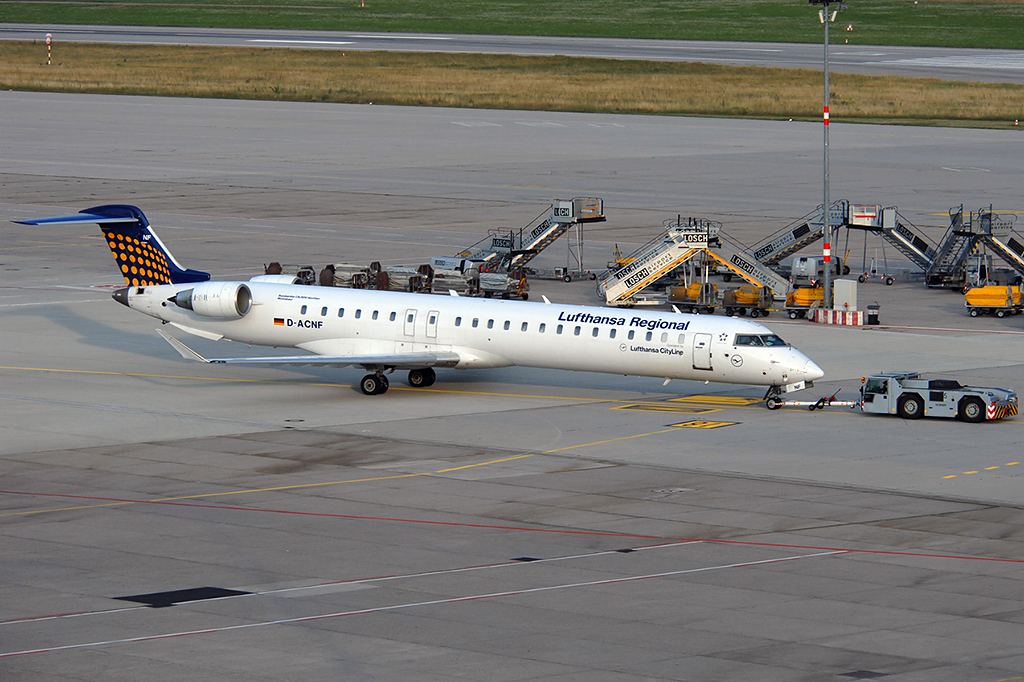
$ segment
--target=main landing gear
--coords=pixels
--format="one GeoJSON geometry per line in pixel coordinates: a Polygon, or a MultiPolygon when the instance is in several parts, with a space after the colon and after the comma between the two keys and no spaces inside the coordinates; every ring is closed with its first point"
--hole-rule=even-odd
{"type": "Polygon", "coordinates": [[[360,384],[361,391],[366,395],[379,395],[385,393],[389,387],[389,382],[386,376],[385,377],[382,370],[372,374],[368,374],[361,379],[360,384]]]}
{"type": "MultiPolygon", "coordinates": [[[[365,375],[360,382],[360,389],[366,395],[379,395],[388,391],[389,382],[382,369],[374,373],[365,375]]],[[[435,384],[436,374],[432,368],[409,370],[408,379],[409,385],[414,388],[424,388],[435,384]]]]}

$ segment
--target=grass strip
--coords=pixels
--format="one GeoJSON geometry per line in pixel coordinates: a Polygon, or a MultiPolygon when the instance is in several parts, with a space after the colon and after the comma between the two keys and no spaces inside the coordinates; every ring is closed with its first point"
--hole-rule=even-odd
{"type": "MultiPolygon", "coordinates": [[[[42,42],[0,42],[0,88],[30,91],[354,103],[473,108],[820,120],[822,96],[821,71],[560,57],[333,51],[277,49],[79,44],[64,44],[49,67],[42,42]]],[[[1024,115],[1024,85],[960,83],[932,79],[832,75],[832,121],[1009,128],[1024,115]]]]}
{"type": "MultiPolygon", "coordinates": [[[[824,34],[817,15],[818,7],[801,0],[658,0],[643,2],[616,0],[5,0],[0,3],[0,22],[198,27],[267,28],[275,29],[537,35],[785,42],[821,42],[824,34]]],[[[859,45],[919,45],[949,47],[1024,48],[1024,3],[1014,0],[854,0],[836,19],[834,40],[859,45]]]]}

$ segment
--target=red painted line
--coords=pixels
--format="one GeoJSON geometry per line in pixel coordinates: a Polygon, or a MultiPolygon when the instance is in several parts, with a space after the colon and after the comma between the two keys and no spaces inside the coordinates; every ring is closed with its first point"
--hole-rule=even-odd
{"type": "Polygon", "coordinates": [[[487,529],[520,531],[546,533],[648,539],[659,539],[658,536],[622,533],[558,529],[535,528],[439,521],[386,517],[334,514],[318,512],[308,512],[251,507],[246,507],[165,501],[73,495],[69,494],[38,493],[19,491],[0,490],[0,494],[67,498],[130,504],[161,505],[190,508],[266,513],[356,520],[379,521],[487,529]]]}

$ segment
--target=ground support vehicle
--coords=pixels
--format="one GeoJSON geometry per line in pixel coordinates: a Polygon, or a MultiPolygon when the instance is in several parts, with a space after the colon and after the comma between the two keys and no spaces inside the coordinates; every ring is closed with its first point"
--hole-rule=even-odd
{"type": "Polygon", "coordinates": [[[984,314],[992,314],[1000,318],[1010,315],[1020,314],[1024,309],[1021,288],[1008,285],[989,285],[969,288],[965,295],[965,305],[971,318],[984,314]]]}
{"type": "Polygon", "coordinates": [[[731,316],[735,315],[742,316],[748,314],[754,318],[761,316],[767,317],[775,307],[774,297],[771,290],[766,287],[738,287],[740,288],[726,290],[723,294],[723,305],[726,315],[731,316]]]}
{"type": "Polygon", "coordinates": [[[785,401],[773,396],[766,398],[766,408],[773,410],[786,406],[807,406],[811,411],[830,406],[846,406],[866,413],[894,414],[906,419],[917,419],[924,416],[956,418],[971,424],[1018,415],[1018,400],[1016,392],[1011,389],[963,386],[955,380],[943,379],[923,379],[916,372],[885,372],[866,377],[860,389],[860,401],[836,401],[836,395],[813,402],[785,401]]]}

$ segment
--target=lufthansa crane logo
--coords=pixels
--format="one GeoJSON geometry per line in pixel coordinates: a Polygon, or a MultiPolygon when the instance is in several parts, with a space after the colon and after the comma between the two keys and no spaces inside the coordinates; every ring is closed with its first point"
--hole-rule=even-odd
{"type": "Polygon", "coordinates": [[[730,361],[733,366],[738,368],[742,366],[743,360],[742,356],[734,354],[730,357],[730,361]]]}

